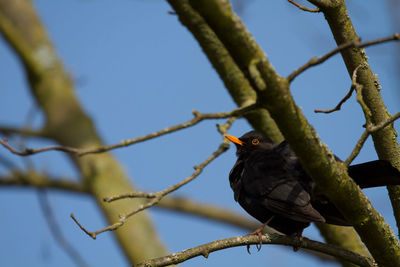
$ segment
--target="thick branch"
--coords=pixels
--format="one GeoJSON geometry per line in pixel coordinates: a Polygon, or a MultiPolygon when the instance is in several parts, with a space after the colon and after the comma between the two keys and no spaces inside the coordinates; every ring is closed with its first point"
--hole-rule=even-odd
{"type": "Polygon", "coordinates": [[[400,264],[400,246],[390,227],[386,224],[381,216],[372,206],[370,202],[350,177],[344,164],[335,161],[332,153],[321,141],[302,113],[301,109],[295,104],[289,89],[289,82],[277,74],[262,51],[245,28],[240,19],[235,16],[225,1],[217,0],[207,0],[200,4],[194,0],[189,2],[201,11],[202,16],[206,17],[208,24],[214,29],[243,71],[247,71],[247,76],[257,88],[260,101],[268,110],[289,143],[301,161],[303,166],[317,184],[344,215],[348,221],[352,223],[369,249],[372,254],[381,265],[387,265],[400,264]],[[353,205],[348,205],[349,201],[353,205]]]}
{"type": "MultiPolygon", "coordinates": [[[[236,92],[246,91],[237,86],[238,90],[231,90],[227,81],[231,77],[245,77],[246,81],[252,83],[252,77],[249,70],[248,62],[256,62],[259,57],[263,58],[265,55],[255,42],[237,17],[232,14],[228,2],[222,3],[219,1],[204,1],[200,5],[198,1],[190,1],[195,9],[183,0],[168,0],[178,14],[181,21],[191,32],[195,37],[223,80],[233,96],[244,96],[240,99],[245,102],[256,97],[252,95],[243,95],[236,92]],[[224,75],[231,69],[235,70],[235,75],[224,75]],[[257,51],[257,56],[254,55],[253,51],[257,51]],[[223,72],[219,68],[227,71],[223,72]],[[228,9],[227,13],[224,9],[228,9]],[[228,64],[233,62],[233,65],[228,64]]],[[[362,253],[367,253],[363,244],[359,239],[357,234],[353,231],[352,238],[348,237],[347,241],[352,240],[351,248],[355,248],[362,253]]],[[[265,131],[275,142],[279,142],[283,140],[279,130],[274,122],[270,130],[265,131]],[[280,137],[275,139],[271,133],[278,132],[280,137]]],[[[255,123],[253,123],[247,116],[247,118],[256,130],[264,131],[255,123]]],[[[346,231],[345,235],[350,236],[349,231],[346,231]]],[[[253,68],[253,75],[258,72],[253,68]]],[[[253,88],[258,84],[255,82],[253,88]]],[[[265,119],[260,121],[266,121],[265,119]]]]}
{"type": "MultiPolygon", "coordinates": [[[[364,63],[366,67],[359,71],[357,82],[363,86],[362,93],[362,98],[367,107],[370,112],[365,113],[366,121],[371,124],[377,125],[387,120],[390,116],[386,108],[380,93],[380,85],[378,80],[370,68],[367,61],[367,56],[364,50],[359,48],[341,50],[342,57],[346,65],[349,75],[351,75],[356,67],[362,63],[364,63]]],[[[334,8],[322,9],[331,29],[337,44],[339,45],[359,39],[358,37],[346,8],[344,0],[336,0],[337,4],[334,8]]],[[[372,133],[373,142],[379,158],[389,161],[392,165],[400,169],[400,148],[397,139],[397,134],[393,127],[385,127],[383,130],[372,133]]],[[[400,186],[390,186],[388,189],[398,229],[400,229],[400,197],[400,186]]],[[[397,41],[400,36],[396,34],[397,41]]]]}
{"type": "MultiPolygon", "coordinates": [[[[248,235],[246,236],[241,236],[218,240],[199,246],[184,250],[184,251],[175,253],[159,258],[146,261],[134,266],[137,267],[141,267],[150,266],[155,267],[162,266],[166,266],[183,262],[194,257],[201,256],[208,258],[209,254],[216,251],[228,248],[240,246],[246,246],[260,243],[258,236],[252,235],[248,235]]],[[[262,238],[262,244],[276,244],[299,247],[327,254],[343,260],[345,260],[361,266],[369,267],[376,266],[372,260],[352,252],[336,246],[325,244],[305,238],[301,241],[296,237],[272,234],[270,235],[264,235],[262,238]]]]}
{"type": "MultiPolygon", "coordinates": [[[[256,93],[249,81],[242,71],[240,67],[227,49],[225,45],[215,32],[200,14],[201,13],[196,10],[185,0],[167,0],[176,12],[182,24],[187,27],[199,43],[204,52],[220,76],[230,94],[238,106],[245,106],[256,102],[256,93]]],[[[263,109],[258,109],[245,115],[246,118],[255,130],[263,132],[276,142],[281,142],[283,137],[275,123],[270,116],[267,110],[263,109]]],[[[209,3],[203,2],[200,5],[209,6],[209,3]]]]}

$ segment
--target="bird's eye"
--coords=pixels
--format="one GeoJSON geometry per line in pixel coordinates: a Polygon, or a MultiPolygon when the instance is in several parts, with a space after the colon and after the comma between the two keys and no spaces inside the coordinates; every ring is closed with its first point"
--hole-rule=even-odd
{"type": "Polygon", "coordinates": [[[257,145],[261,142],[256,138],[252,140],[252,144],[255,145],[257,145]]]}

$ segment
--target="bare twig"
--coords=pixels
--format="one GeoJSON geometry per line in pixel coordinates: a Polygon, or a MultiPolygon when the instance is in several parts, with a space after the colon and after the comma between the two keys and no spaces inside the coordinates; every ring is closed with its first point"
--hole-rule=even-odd
{"type": "Polygon", "coordinates": [[[124,140],[116,144],[95,148],[83,149],[85,148],[78,148],[63,146],[52,146],[34,149],[30,148],[26,148],[22,151],[18,151],[10,146],[5,139],[0,139],[0,144],[2,145],[12,153],[21,156],[27,156],[47,151],[51,151],[53,150],[76,154],[76,155],[80,156],[97,153],[102,153],[114,149],[128,146],[170,133],[186,128],[193,126],[204,120],[211,119],[222,119],[232,117],[239,117],[248,112],[257,108],[256,103],[248,106],[242,107],[229,112],[211,113],[201,113],[197,111],[193,111],[194,118],[186,122],[166,128],[162,130],[143,136],[131,139],[124,140]]]}
{"type": "MultiPolygon", "coordinates": [[[[224,139],[222,143],[219,145],[218,149],[214,152],[204,161],[199,165],[194,165],[195,172],[191,175],[178,183],[167,188],[161,191],[155,193],[133,192],[104,198],[104,202],[110,202],[126,198],[150,198],[155,199],[156,203],[152,203],[152,200],[143,206],[151,205],[152,206],[160,201],[161,198],[174,191],[175,191],[184,185],[188,183],[197,177],[209,163],[221,154],[225,152],[229,147],[229,142],[224,139]]],[[[223,136],[227,131],[230,127],[233,122],[234,118],[230,118],[224,125],[217,125],[218,130],[223,136]]]]}
{"type": "Polygon", "coordinates": [[[334,55],[340,52],[345,49],[352,47],[361,48],[382,43],[390,41],[399,41],[400,39],[400,34],[396,33],[394,35],[384,38],[374,40],[362,43],[360,43],[360,40],[354,40],[340,45],[336,48],[319,58],[315,57],[311,58],[308,62],[297,69],[290,74],[287,78],[288,81],[291,82],[299,75],[306,70],[312,67],[322,63],[334,55]]]}
{"type": "Polygon", "coordinates": [[[383,122],[378,125],[367,125],[365,130],[357,142],[355,147],[345,162],[346,166],[349,166],[351,163],[359,153],[361,150],[365,142],[371,133],[378,131],[384,128],[395,121],[396,120],[400,118],[400,112],[399,112],[394,115],[384,122],[383,122]]]}
{"type": "Polygon", "coordinates": [[[364,144],[368,137],[369,137],[370,133],[368,130],[365,130],[357,142],[354,148],[349,156],[345,161],[345,165],[348,166],[352,163],[353,160],[357,157],[361,150],[364,144]]]}
{"type": "Polygon", "coordinates": [[[349,91],[348,92],[334,108],[325,110],[315,109],[314,112],[317,113],[323,113],[327,114],[340,110],[343,103],[344,103],[350,98],[352,94],[355,89],[355,88],[352,83],[349,91]]]}
{"type": "Polygon", "coordinates": [[[397,113],[389,118],[389,119],[384,122],[383,122],[378,125],[371,125],[367,126],[368,131],[371,133],[375,132],[386,127],[387,126],[392,123],[399,118],[400,118],[400,112],[397,113]]]}
{"type": "Polygon", "coordinates": [[[335,1],[329,0],[307,0],[311,3],[317,6],[322,9],[331,8],[329,7],[334,7],[335,5],[335,1]]]}
{"type": "Polygon", "coordinates": [[[70,216],[74,221],[81,229],[83,231],[88,235],[94,239],[96,239],[96,234],[99,232],[91,232],[85,229],[79,222],[75,217],[73,213],[71,213],[70,216]]]}
{"type": "Polygon", "coordinates": [[[184,179],[178,183],[156,193],[133,192],[104,198],[104,202],[110,202],[126,198],[152,198],[153,200],[142,206],[136,210],[126,215],[130,216],[159,202],[161,198],[174,191],[175,191],[184,185],[188,183],[197,177],[203,170],[207,165],[221,154],[225,152],[229,148],[229,144],[225,139],[219,146],[217,150],[211,154],[208,158],[199,165],[194,165],[195,172],[191,175],[184,179]]]}
{"type": "Polygon", "coordinates": [[[311,12],[320,12],[320,9],[319,8],[311,9],[301,5],[297,3],[293,0],[288,0],[290,3],[294,5],[300,9],[304,11],[311,12]]]}
{"type": "Polygon", "coordinates": [[[21,152],[13,148],[8,144],[6,139],[0,139],[0,144],[7,149],[12,153],[21,156],[27,156],[47,151],[52,151],[52,150],[78,154],[80,150],[81,149],[71,147],[63,146],[50,146],[36,149],[26,148],[21,152]]]}
{"type": "MultiPolygon", "coordinates": [[[[370,124],[370,111],[366,104],[365,104],[363,99],[362,92],[363,87],[361,84],[357,83],[357,73],[359,68],[363,66],[364,63],[362,63],[356,67],[353,72],[352,77],[352,87],[356,90],[357,96],[357,100],[360,104],[366,116],[366,125],[370,124]]],[[[347,159],[346,160],[344,165],[349,166],[351,163],[359,153],[368,137],[369,137],[370,133],[368,130],[364,131],[357,143],[355,147],[347,159]]]]}
{"type": "Polygon", "coordinates": [[[343,103],[347,101],[351,96],[355,88],[353,85],[350,88],[350,89],[343,99],[337,104],[334,108],[325,110],[315,109],[314,112],[317,113],[323,113],[328,114],[333,112],[336,111],[340,110],[343,103]]]}
{"type": "Polygon", "coordinates": [[[55,219],[54,215],[47,197],[47,192],[44,190],[39,190],[38,193],[39,202],[43,213],[45,217],[46,221],[53,236],[57,242],[61,247],[68,255],[71,259],[78,266],[89,266],[82,257],[77,250],[75,250],[73,246],[70,245],[63,235],[61,230],[55,219]]]}
{"type": "MultiPolygon", "coordinates": [[[[370,119],[372,114],[371,111],[368,106],[364,101],[362,93],[363,87],[363,85],[356,83],[358,82],[353,81],[355,85],[355,89],[357,94],[357,98],[356,98],[360,105],[365,115],[366,119],[366,123],[367,125],[371,123],[370,119]]],[[[358,65],[357,69],[359,67],[358,65]]],[[[354,77],[354,72],[353,75],[354,77]]],[[[363,62],[362,64],[364,64],[363,62]]]]}
{"type": "MultiPolygon", "coordinates": [[[[208,257],[211,252],[233,247],[241,246],[245,246],[253,244],[258,244],[260,241],[258,236],[252,235],[248,235],[246,236],[241,236],[218,240],[202,245],[188,249],[159,258],[148,260],[135,266],[136,267],[141,267],[150,266],[154,267],[171,265],[180,263],[192,258],[199,256],[208,257]]],[[[304,238],[301,242],[297,237],[280,235],[276,234],[262,236],[262,244],[278,244],[290,246],[294,246],[324,253],[350,262],[360,266],[371,267],[376,266],[372,259],[360,255],[333,245],[326,244],[304,238]]]]}
{"type": "Polygon", "coordinates": [[[361,86],[356,82],[358,69],[362,66],[361,64],[355,68],[352,75],[352,83],[350,89],[343,99],[341,100],[335,108],[326,110],[319,110],[317,109],[313,111],[316,113],[332,113],[332,112],[340,110],[342,104],[350,98],[353,92],[356,88],[357,86],[361,86]]]}
{"type": "MultiPolygon", "coordinates": [[[[128,218],[138,213],[155,205],[163,198],[167,195],[178,189],[184,185],[195,179],[199,175],[200,175],[205,167],[216,158],[223,153],[229,148],[229,142],[225,138],[216,151],[211,154],[208,158],[199,165],[194,166],[195,171],[189,176],[176,184],[156,193],[133,192],[104,198],[104,201],[109,202],[121,199],[128,198],[151,198],[151,200],[146,203],[141,205],[137,208],[130,212],[126,214],[121,214],[118,222],[97,231],[93,232],[88,231],[81,225],[78,222],[72,214],[70,215],[78,225],[83,231],[94,239],[95,239],[97,235],[106,231],[112,231],[117,229],[123,225],[128,218]]],[[[218,126],[218,130],[223,134],[228,130],[234,119],[230,118],[224,126],[218,126]]]]}

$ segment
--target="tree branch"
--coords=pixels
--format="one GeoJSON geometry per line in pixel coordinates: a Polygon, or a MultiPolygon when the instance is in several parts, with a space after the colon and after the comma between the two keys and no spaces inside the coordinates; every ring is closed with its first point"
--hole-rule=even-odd
{"type": "Polygon", "coordinates": [[[344,50],[352,47],[359,48],[363,48],[369,46],[387,42],[392,41],[400,41],[400,36],[397,32],[391,36],[362,43],[360,43],[360,39],[351,41],[338,45],[338,47],[332,50],[319,58],[315,57],[311,58],[307,63],[298,68],[289,75],[287,77],[288,82],[292,82],[295,78],[306,70],[312,67],[320,64],[324,62],[331,57],[344,50]]]}
{"type": "MultiPolygon", "coordinates": [[[[192,258],[199,256],[202,256],[208,258],[209,254],[216,251],[228,248],[240,246],[246,246],[254,244],[259,244],[260,241],[258,236],[252,235],[245,236],[241,236],[218,240],[202,245],[188,249],[162,257],[146,261],[134,266],[137,267],[143,267],[150,266],[154,267],[171,265],[180,263],[192,258]]],[[[348,261],[361,266],[369,267],[376,266],[373,260],[350,251],[343,249],[339,247],[322,243],[304,238],[301,242],[297,237],[274,234],[262,236],[262,244],[276,244],[299,247],[324,253],[340,259],[348,261]]]]}
{"type": "Polygon", "coordinates": [[[351,153],[345,161],[345,165],[348,167],[358,155],[360,152],[365,142],[368,138],[370,134],[371,133],[367,130],[365,130],[357,142],[354,148],[351,153]]]}
{"type": "Polygon", "coordinates": [[[383,265],[400,264],[400,246],[392,230],[382,217],[372,206],[370,202],[360,189],[348,175],[345,165],[334,160],[333,154],[321,141],[313,128],[304,116],[301,109],[296,105],[290,92],[289,81],[279,76],[261,49],[254,40],[238,17],[233,13],[228,3],[221,0],[208,0],[201,4],[196,0],[189,1],[206,19],[208,23],[221,39],[242,70],[247,72],[247,77],[256,87],[260,103],[268,110],[296,154],[300,159],[303,166],[310,176],[329,198],[355,228],[378,263],[383,265]],[[349,201],[353,205],[348,205],[349,201]]]}
{"type": "Polygon", "coordinates": [[[380,123],[381,124],[375,125],[371,125],[367,126],[367,130],[371,133],[376,132],[384,128],[395,121],[396,120],[400,118],[400,111],[385,121],[380,123]]]}
{"type": "MultiPolygon", "coordinates": [[[[65,69],[41,22],[31,1],[16,1],[0,0],[0,33],[15,51],[22,63],[32,96],[43,113],[45,123],[43,127],[59,145],[66,147],[100,147],[104,145],[91,118],[87,115],[76,97],[71,76],[65,69]]],[[[110,153],[105,153],[100,156],[94,157],[78,157],[74,154],[69,154],[70,158],[83,180],[89,188],[91,194],[95,199],[99,207],[109,222],[113,221],[120,211],[129,209],[143,201],[138,200],[134,203],[127,201],[121,202],[116,205],[104,205],[102,198],[106,195],[116,194],[117,192],[134,191],[134,187],[121,166],[110,153]]],[[[148,258],[152,258],[166,253],[166,249],[157,236],[151,221],[144,212],[138,215],[137,220],[132,220],[128,226],[114,233],[125,256],[132,263],[136,263],[148,258]],[[133,238],[137,242],[132,242],[133,238]]]]}
{"type": "MultiPolygon", "coordinates": [[[[103,199],[106,202],[111,202],[117,200],[128,198],[149,198],[153,199],[146,203],[141,205],[132,211],[126,214],[119,214],[120,219],[116,222],[106,227],[99,230],[93,232],[85,229],[71,213],[72,218],[84,232],[94,239],[95,239],[98,234],[108,231],[113,231],[124,225],[125,221],[130,217],[136,214],[157,204],[162,199],[167,195],[175,191],[184,185],[188,183],[193,180],[201,174],[205,167],[220,155],[226,151],[230,147],[229,141],[224,138],[223,142],[219,145],[218,149],[214,152],[204,161],[200,164],[194,166],[195,171],[191,175],[177,183],[163,190],[156,193],[133,192],[125,194],[121,194],[116,196],[107,197],[103,199]]],[[[223,136],[230,127],[234,120],[234,118],[230,118],[225,124],[224,126],[218,126],[218,130],[223,136]]]]}
{"type": "Polygon", "coordinates": [[[193,111],[194,118],[186,122],[172,126],[166,128],[149,134],[144,136],[139,137],[125,140],[113,145],[104,146],[96,148],[89,148],[89,149],[69,147],[65,146],[51,146],[40,148],[33,149],[31,148],[26,148],[22,151],[18,151],[10,146],[5,139],[1,140],[0,138],[0,144],[7,149],[12,153],[21,156],[28,156],[39,153],[49,151],[60,151],[75,154],[79,156],[83,156],[89,154],[101,153],[115,149],[128,146],[145,141],[186,128],[193,126],[204,120],[213,119],[222,119],[232,117],[239,117],[246,113],[251,111],[257,108],[256,104],[250,104],[252,105],[241,107],[230,112],[208,113],[201,113],[197,111],[193,111]]]}
{"type": "MultiPolygon", "coordinates": [[[[207,55],[221,77],[225,82],[225,77],[240,77],[244,77],[252,86],[254,90],[257,83],[252,81],[259,71],[254,66],[259,62],[264,63],[265,54],[257,44],[254,39],[237,16],[232,11],[228,1],[206,0],[203,2],[192,0],[188,2],[183,0],[167,0],[178,14],[181,21],[191,32],[198,41],[204,51],[207,55]],[[219,71],[220,65],[223,70],[240,69],[234,75],[224,75],[229,71],[223,72],[219,71]],[[220,50],[212,51],[209,47],[217,43],[220,50]],[[226,66],[225,62],[234,62],[233,66],[226,66]],[[251,76],[250,69],[254,70],[251,76]]],[[[353,231],[351,237],[352,243],[348,237],[346,244],[342,243],[342,246],[349,247],[356,249],[361,253],[367,252],[363,243],[359,239],[357,234],[353,231]]],[[[264,131],[267,135],[271,136],[275,142],[281,142],[283,139],[281,132],[276,125],[274,118],[269,131],[264,131]],[[279,133],[279,138],[277,138],[271,133],[279,133]]],[[[268,88],[281,88],[280,84],[270,80],[267,83],[268,88]]],[[[261,128],[250,120],[249,121],[255,129],[263,131],[261,128]]],[[[234,97],[241,94],[236,93],[244,90],[233,91],[229,90],[234,97]]],[[[253,96],[242,95],[245,102],[247,98],[251,100],[253,96]]],[[[349,236],[351,232],[347,231],[343,234],[349,236]]],[[[273,67],[268,64],[267,67],[273,70],[273,67]]],[[[343,240],[340,237],[336,240],[343,240]]],[[[275,101],[281,101],[281,98],[275,101]]],[[[301,142],[308,143],[303,140],[301,142]]],[[[330,238],[331,241],[335,238],[330,238]]]]}
{"type": "MultiPolygon", "coordinates": [[[[363,85],[363,100],[370,112],[365,113],[366,121],[376,125],[388,119],[389,115],[387,109],[380,93],[380,85],[378,79],[369,66],[366,53],[361,49],[356,48],[343,50],[341,54],[350,76],[354,70],[360,63],[365,63],[365,67],[359,72],[358,82],[363,85]]],[[[334,36],[335,40],[338,45],[357,39],[358,37],[347,10],[345,0],[336,0],[337,4],[335,8],[323,10],[326,19],[334,36]]],[[[374,145],[379,158],[389,161],[395,167],[400,168],[400,148],[397,139],[397,134],[393,127],[387,127],[372,134],[374,145]]],[[[398,230],[400,230],[400,198],[400,186],[388,186],[388,190],[398,230]]],[[[397,264],[400,265],[400,247],[395,251],[398,258],[397,264]]],[[[374,237],[370,239],[372,245],[374,241],[374,237]]],[[[380,246],[375,242],[377,248],[380,246]]],[[[393,260],[389,265],[394,264],[393,260]]],[[[399,35],[396,35],[398,40],[399,35]]]]}
{"type": "MultiPolygon", "coordinates": [[[[238,63],[232,56],[226,45],[220,37],[216,33],[215,29],[212,29],[210,23],[205,20],[200,11],[196,10],[187,0],[168,0],[169,4],[173,7],[180,21],[193,35],[199,43],[203,51],[219,75],[229,93],[238,106],[246,106],[252,103],[255,103],[257,98],[255,90],[238,63]]],[[[268,135],[274,142],[281,142],[283,137],[275,123],[266,109],[261,108],[246,114],[246,118],[253,128],[268,135]]],[[[209,3],[198,1],[194,1],[205,7],[209,6],[209,3]]]]}
{"type": "Polygon", "coordinates": [[[294,5],[300,9],[304,11],[311,12],[320,12],[320,9],[319,8],[313,9],[308,8],[299,4],[293,0],[288,0],[290,3],[294,5]]]}
{"type": "Polygon", "coordinates": [[[351,163],[359,153],[361,150],[365,142],[371,133],[378,131],[384,128],[399,118],[400,118],[400,112],[399,112],[394,115],[384,122],[383,122],[378,125],[367,125],[365,130],[359,139],[355,147],[345,162],[346,166],[349,166],[351,163]]]}
{"type": "Polygon", "coordinates": [[[362,85],[359,85],[356,81],[357,77],[357,73],[358,69],[363,65],[361,64],[353,71],[352,80],[351,86],[349,91],[346,95],[338,104],[335,108],[327,110],[316,110],[313,112],[320,113],[330,113],[335,111],[340,110],[341,106],[345,101],[351,97],[352,93],[355,89],[360,87],[362,85]]]}
{"type": "Polygon", "coordinates": [[[322,9],[327,9],[336,7],[338,5],[337,0],[308,0],[308,1],[316,6],[317,6],[322,9]]]}
{"type": "MultiPolygon", "coordinates": [[[[213,204],[204,204],[196,202],[184,197],[169,197],[171,196],[162,198],[154,207],[156,208],[160,208],[183,213],[193,216],[198,216],[209,220],[216,221],[232,226],[251,231],[259,227],[259,223],[240,214],[232,211],[224,207],[219,207],[213,204]]],[[[76,183],[63,178],[50,178],[45,174],[40,174],[32,170],[25,173],[21,171],[15,171],[8,177],[0,178],[0,186],[21,186],[33,188],[63,190],[67,192],[88,194],[88,188],[84,186],[80,183],[76,183]]],[[[333,259],[321,253],[317,253],[307,250],[304,251],[325,261],[332,261],[333,259]]],[[[263,233],[271,234],[276,233],[276,231],[266,226],[263,233]]],[[[74,215],[73,218],[81,229],[90,235],[90,232],[85,229],[76,219],[74,215]]]]}

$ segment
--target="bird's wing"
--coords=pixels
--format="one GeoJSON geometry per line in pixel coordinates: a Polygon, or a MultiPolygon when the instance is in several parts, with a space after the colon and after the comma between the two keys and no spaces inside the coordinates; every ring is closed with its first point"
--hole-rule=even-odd
{"type": "Polygon", "coordinates": [[[310,203],[310,196],[308,192],[304,190],[300,183],[295,180],[286,180],[276,185],[269,193],[264,196],[263,203],[268,209],[278,214],[283,216],[297,221],[306,222],[314,221],[319,222],[325,222],[325,220],[322,216],[318,211],[314,209],[310,203]]]}
{"type": "Polygon", "coordinates": [[[238,201],[242,185],[242,179],[241,179],[243,172],[244,165],[244,161],[239,159],[238,159],[235,164],[231,170],[229,174],[229,177],[230,185],[234,193],[234,197],[235,201],[238,201]]]}
{"type": "Polygon", "coordinates": [[[301,180],[304,170],[296,168],[297,160],[292,160],[288,161],[290,153],[284,155],[277,153],[263,153],[255,155],[245,163],[241,177],[243,194],[251,198],[256,199],[269,210],[280,215],[297,221],[306,222],[315,221],[320,222],[324,222],[325,220],[318,211],[314,209],[310,203],[310,195],[305,189],[304,184],[301,180]]]}

